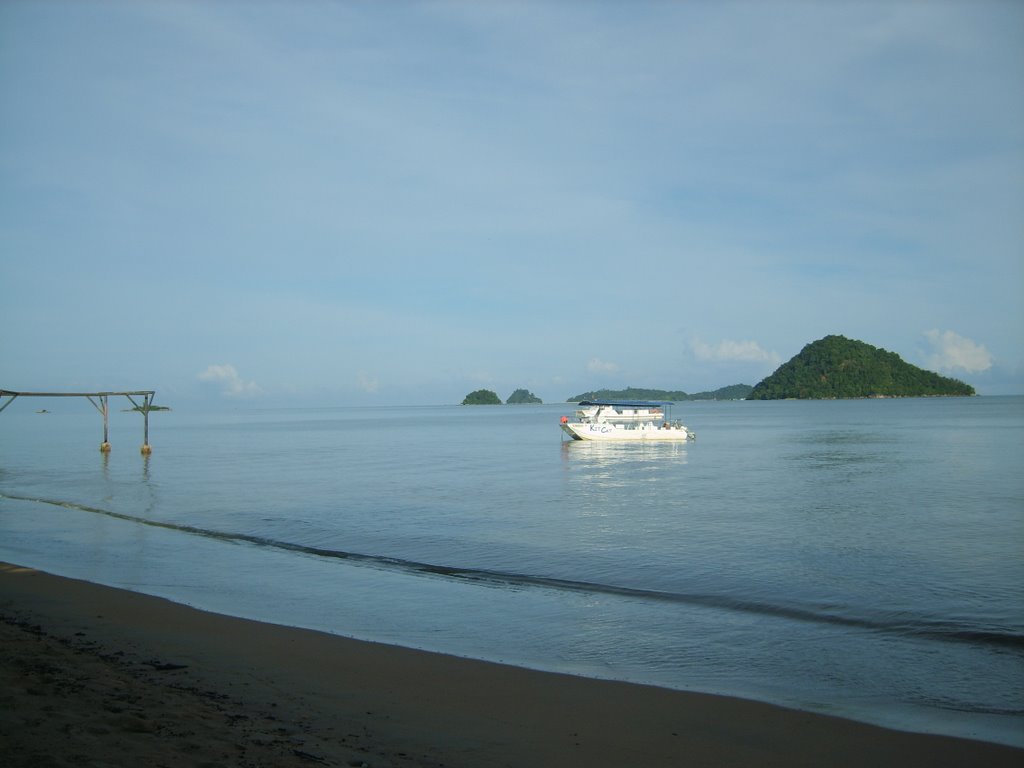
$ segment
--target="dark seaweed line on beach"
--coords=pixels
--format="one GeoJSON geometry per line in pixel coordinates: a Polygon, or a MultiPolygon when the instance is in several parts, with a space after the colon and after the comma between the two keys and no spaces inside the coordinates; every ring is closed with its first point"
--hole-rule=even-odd
{"type": "Polygon", "coordinates": [[[37,503],[102,515],[128,522],[229,542],[247,544],[348,562],[371,567],[467,581],[487,586],[506,587],[541,588],[590,594],[603,594],[634,599],[660,601],[774,617],[809,623],[843,626],[888,634],[989,646],[1024,653],[1024,634],[998,629],[989,630],[966,627],[942,620],[924,619],[896,621],[853,616],[711,594],[669,592],[494,570],[441,565],[385,556],[322,548],[242,533],[234,533],[148,519],[104,509],[65,501],[0,494],[0,498],[37,503]]]}

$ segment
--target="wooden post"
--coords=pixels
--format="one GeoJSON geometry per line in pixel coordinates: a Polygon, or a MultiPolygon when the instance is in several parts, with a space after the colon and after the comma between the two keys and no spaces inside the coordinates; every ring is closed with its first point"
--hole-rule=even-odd
{"type": "Polygon", "coordinates": [[[108,438],[108,415],[109,411],[107,399],[107,395],[103,393],[96,393],[95,395],[99,401],[98,403],[92,399],[93,395],[89,394],[82,394],[99,411],[103,418],[103,441],[100,446],[100,451],[106,453],[110,451],[111,447],[108,438]]]}
{"type": "Polygon", "coordinates": [[[144,455],[149,455],[152,451],[151,447],[148,442],[148,417],[151,403],[154,393],[149,393],[144,396],[144,403],[142,408],[144,420],[144,441],[140,452],[144,455]]]}
{"type": "Polygon", "coordinates": [[[105,394],[99,397],[101,405],[101,411],[103,418],[103,441],[100,447],[101,452],[107,453],[112,449],[108,440],[108,423],[109,411],[108,398],[105,394]]]}

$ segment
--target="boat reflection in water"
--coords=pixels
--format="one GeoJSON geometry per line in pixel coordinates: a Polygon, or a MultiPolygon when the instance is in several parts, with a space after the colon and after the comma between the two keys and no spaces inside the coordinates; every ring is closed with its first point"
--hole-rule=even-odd
{"type": "Polygon", "coordinates": [[[604,441],[562,440],[562,461],[570,483],[578,485],[578,492],[589,494],[600,489],[608,489],[614,487],[629,487],[633,489],[632,503],[640,502],[637,490],[668,483],[674,485],[678,475],[673,469],[688,464],[687,447],[685,442],[646,442],[639,444],[627,442],[604,441]]]}

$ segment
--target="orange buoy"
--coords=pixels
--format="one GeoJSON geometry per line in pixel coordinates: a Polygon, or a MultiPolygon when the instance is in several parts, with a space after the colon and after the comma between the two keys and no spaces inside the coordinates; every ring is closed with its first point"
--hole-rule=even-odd
{"type": "Polygon", "coordinates": [[[563,424],[567,424],[568,422],[568,417],[566,416],[562,416],[561,419],[561,423],[563,424]]]}

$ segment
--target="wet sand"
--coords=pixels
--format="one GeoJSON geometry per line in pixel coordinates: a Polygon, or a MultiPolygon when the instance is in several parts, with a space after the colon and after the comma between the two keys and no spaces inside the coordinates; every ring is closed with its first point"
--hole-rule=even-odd
{"type": "Polygon", "coordinates": [[[365,642],[203,612],[159,599],[0,563],[0,764],[7,766],[443,766],[450,768],[605,766],[1022,766],[1024,750],[970,740],[906,733],[744,700],[546,673],[365,642]]]}

